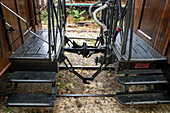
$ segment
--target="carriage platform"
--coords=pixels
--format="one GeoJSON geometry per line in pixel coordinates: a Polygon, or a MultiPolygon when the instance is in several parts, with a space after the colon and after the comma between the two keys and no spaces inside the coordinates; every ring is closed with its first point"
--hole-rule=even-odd
{"type": "Polygon", "coordinates": [[[149,74],[162,73],[161,68],[166,64],[167,60],[168,59],[164,56],[163,56],[156,50],[147,43],[137,35],[138,34],[133,33],[133,39],[132,46],[131,57],[130,61],[128,61],[129,49],[129,40],[127,40],[127,44],[125,54],[123,55],[121,55],[121,41],[119,35],[118,36],[114,45],[114,51],[118,60],[119,64],[118,69],[117,68],[118,73],[127,74],[149,74]]]}
{"type": "MultiPolygon", "coordinates": [[[[48,31],[46,30],[39,30],[35,32],[43,39],[43,40],[42,40],[33,35],[28,39],[27,39],[25,43],[18,48],[9,58],[12,64],[12,70],[17,71],[57,71],[58,66],[57,64],[58,56],[59,54],[56,55],[53,62],[50,62],[49,55],[49,51],[48,53],[49,47],[48,43],[47,43],[43,41],[44,40],[48,42],[48,31]]],[[[58,54],[60,50],[60,42],[56,48],[57,52],[58,54]]]]}

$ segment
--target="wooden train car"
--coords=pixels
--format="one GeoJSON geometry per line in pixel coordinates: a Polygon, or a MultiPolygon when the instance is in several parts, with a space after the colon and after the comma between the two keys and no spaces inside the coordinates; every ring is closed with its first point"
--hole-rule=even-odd
{"type": "MultiPolygon", "coordinates": [[[[68,59],[63,55],[63,51],[77,52],[87,58],[89,53],[88,49],[93,49],[96,53],[100,52],[104,52],[104,48],[99,49],[94,47],[88,46],[85,43],[81,46],[73,43],[74,47],[72,48],[64,48],[65,41],[70,41],[65,35],[66,14],[65,11],[65,0],[58,0],[57,11],[62,11],[58,13],[54,10],[55,6],[51,0],[48,0],[48,16],[53,19],[48,19],[49,24],[48,26],[48,30],[41,30],[40,5],[40,0],[10,0],[10,2],[6,0],[0,0],[0,10],[1,14],[0,23],[0,76],[10,67],[13,72],[14,70],[13,76],[8,80],[15,83],[15,87],[14,94],[10,97],[8,99],[6,106],[53,106],[56,95],[55,90],[55,83],[56,75],[59,70],[59,63],[64,61],[66,59],[69,63],[71,65],[68,59]],[[42,94],[38,95],[34,94],[18,94],[17,89],[18,83],[52,83],[52,93],[48,94],[42,94]],[[56,29],[58,29],[55,35],[54,24],[54,13],[58,24],[56,29]]],[[[170,4],[170,0],[164,0],[160,1],[156,0],[135,0],[134,27],[133,34],[134,38],[132,48],[132,56],[133,61],[126,62],[126,54],[121,56],[115,48],[110,49],[114,51],[118,61],[117,72],[127,75],[132,74],[144,74],[142,77],[134,78],[130,76],[117,77],[117,80],[121,83],[125,85],[125,92],[116,94],[117,100],[123,104],[156,103],[170,103],[170,98],[167,92],[132,93],[128,92],[128,85],[151,85],[151,89],[154,90],[154,84],[169,84],[170,74],[169,76],[170,52],[170,32],[169,34],[170,26],[170,13],[169,15],[170,4]],[[162,75],[165,74],[166,78],[162,75]],[[154,96],[156,98],[150,98],[154,96]],[[158,74],[161,76],[156,76],[158,74]],[[138,97],[137,99],[133,97],[138,97]],[[145,98],[144,100],[139,100],[145,98]]],[[[87,80],[93,80],[94,78],[84,78],[72,69],[70,71],[77,75],[84,83],[88,83],[87,80]]],[[[113,46],[119,45],[119,41],[116,40],[113,46]]],[[[102,0],[103,6],[106,0],[102,0]]],[[[95,73],[97,73],[94,77],[99,73],[102,69],[95,73]]]]}
{"type": "MultiPolygon", "coordinates": [[[[0,76],[10,67],[11,63],[9,62],[9,58],[12,54],[14,52],[30,37],[30,33],[29,35],[26,26],[27,25],[16,16],[8,10],[2,6],[1,5],[1,9],[0,28],[0,35],[1,39],[0,44],[0,76]]],[[[5,0],[1,0],[0,2],[1,2],[11,9],[11,10],[15,12],[22,17],[27,21],[28,21],[35,15],[35,11],[33,5],[33,1],[23,0],[9,0],[11,1],[5,0]]],[[[41,18],[32,19],[34,20],[29,23],[29,29],[35,32],[37,29],[41,28],[41,18]]],[[[36,7],[39,8],[39,7],[40,6],[36,7]]],[[[36,3],[36,0],[35,1],[36,3]]]]}

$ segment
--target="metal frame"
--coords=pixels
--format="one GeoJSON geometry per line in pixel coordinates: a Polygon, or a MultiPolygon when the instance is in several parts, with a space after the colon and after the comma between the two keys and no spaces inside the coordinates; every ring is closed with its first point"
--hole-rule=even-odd
{"type": "MultiPolygon", "coordinates": [[[[100,2],[102,2],[102,6],[96,9],[93,14],[94,21],[101,26],[101,28],[99,37],[98,37],[94,46],[89,46],[85,43],[84,42],[82,46],[74,42],[75,41],[72,42],[69,38],[65,37],[65,44],[67,44],[70,46],[69,42],[73,45],[70,47],[65,47],[64,50],[65,51],[73,53],[77,53],[79,55],[83,55],[83,57],[89,58],[92,54],[99,53],[100,53],[104,54],[104,58],[102,59],[100,68],[90,77],[84,77],[74,70],[74,68],[69,60],[63,52],[62,56],[63,60],[62,61],[66,66],[68,70],[78,76],[83,82],[88,84],[87,80],[91,80],[91,81],[105,68],[110,64],[112,64],[114,59],[115,59],[114,54],[113,48],[115,40],[116,39],[118,34],[120,33],[122,42],[121,47],[122,50],[120,52],[121,55],[125,54],[126,47],[130,24],[131,22],[130,39],[129,54],[128,59],[126,62],[131,60],[131,53],[132,45],[133,35],[134,7],[134,1],[136,0],[128,0],[124,8],[124,10],[121,6],[121,0],[108,0],[110,1],[101,0],[101,1],[94,3],[89,9],[90,14],[92,15],[91,11],[92,7],[99,3],[100,2]],[[97,13],[102,10],[102,20],[98,20],[97,13]],[[125,31],[123,28],[123,21],[124,17],[126,21],[125,26],[125,31]],[[117,30],[117,26],[118,27],[121,30],[117,30]],[[118,22],[120,22],[120,25],[118,26],[118,22]],[[67,60],[68,64],[66,62],[67,60]],[[104,67],[102,66],[105,65],[104,67]]],[[[60,5],[59,3],[58,6],[60,5]]]]}
{"type": "MultiPolygon", "coordinates": [[[[83,80],[84,83],[88,83],[87,80],[93,80],[102,70],[108,66],[108,65],[114,63],[110,59],[114,58],[114,54],[113,49],[115,39],[117,36],[119,32],[123,33],[122,40],[123,40],[122,45],[122,49],[121,54],[124,54],[124,50],[126,50],[127,36],[129,30],[130,22],[131,19],[131,23],[130,38],[129,55],[128,60],[129,62],[131,58],[132,40],[133,35],[134,7],[134,1],[136,0],[128,0],[124,10],[122,9],[120,0],[107,0],[109,1],[102,0],[100,1],[103,5],[95,10],[93,14],[93,17],[96,22],[101,26],[100,34],[94,46],[89,46],[85,43],[81,46],[77,44],[73,41],[73,42],[65,36],[66,15],[66,11],[65,0],[58,0],[58,4],[56,9],[54,2],[52,1],[54,0],[48,0],[48,41],[44,40],[38,35],[28,29],[28,24],[35,18],[36,20],[36,17],[42,10],[46,8],[46,7],[37,13],[36,14],[35,0],[33,2],[35,16],[27,22],[27,21],[10,9],[5,5],[4,5],[1,1],[0,6],[2,6],[8,10],[20,19],[26,24],[28,31],[40,39],[49,44],[49,50],[48,52],[49,56],[49,60],[52,61],[56,58],[57,54],[61,54],[62,58],[61,62],[65,62],[64,63],[70,72],[72,72],[76,75],[83,80]],[[84,77],[75,71],[74,68],[68,58],[64,55],[64,51],[75,53],[83,55],[83,57],[89,58],[92,54],[99,53],[100,53],[104,54],[104,58],[102,59],[100,63],[101,63],[100,68],[90,77],[84,77]],[[58,31],[60,35],[60,47],[62,51],[59,52],[61,53],[57,53],[56,47],[58,43],[57,44],[58,39],[57,41],[58,31]],[[103,23],[102,23],[98,20],[97,13],[102,10],[102,19],[103,23]],[[125,30],[124,32],[122,26],[124,17],[126,17],[125,30]],[[68,44],[70,41],[72,45],[72,47],[64,48],[64,44],[68,44]],[[117,24],[120,20],[120,24],[119,26],[123,30],[115,30],[118,26],[117,24]],[[56,27],[55,29],[55,24],[54,22],[56,19],[56,27]],[[67,60],[68,64],[66,62],[67,60]],[[102,66],[105,65],[104,67],[102,66]]],[[[96,5],[95,4],[89,8],[93,9],[91,8],[96,5]]],[[[4,20],[4,24],[5,24],[5,20],[3,19],[4,20]]],[[[0,16],[3,17],[5,16],[0,16]]]]}
{"type": "MultiPolygon", "coordinates": [[[[7,39],[8,43],[9,50],[12,51],[12,49],[9,38],[8,33],[9,30],[13,31],[14,30],[5,20],[5,18],[3,14],[2,5],[5,8],[20,19],[25,23],[27,27],[27,31],[34,35],[35,36],[48,44],[49,44],[49,60],[51,61],[55,58],[52,58],[52,52],[53,50],[50,50],[53,48],[54,50],[56,55],[56,44],[55,38],[53,39],[54,41],[54,45],[53,44],[51,44],[52,39],[51,36],[51,27],[49,27],[49,38],[48,36],[49,40],[47,41],[45,40],[41,38],[41,37],[30,30],[29,29],[28,24],[35,18],[36,20],[36,16],[40,14],[42,14],[40,13],[48,7],[50,8],[48,8],[49,12],[48,14],[49,20],[48,18],[49,22],[49,26],[51,25],[50,19],[51,17],[51,11],[54,12],[55,12],[56,19],[56,21],[58,17],[56,12],[55,9],[53,2],[50,2],[50,0],[48,6],[46,6],[40,11],[37,12],[39,13],[36,13],[35,0],[33,1],[34,11],[35,15],[27,22],[26,20],[16,13],[9,8],[1,2],[0,3],[0,7],[1,17],[4,29],[5,29],[5,35],[7,39]],[[11,28],[7,29],[5,25],[7,25],[11,28]],[[53,47],[53,46],[55,45],[55,47],[53,47]],[[51,5],[51,9],[50,7],[51,5]]],[[[52,21],[53,28],[53,35],[54,35],[55,35],[54,32],[55,32],[54,29],[54,16],[52,16],[53,22],[52,21]]],[[[52,37],[57,37],[57,32],[56,35],[56,36],[54,36],[52,37]]],[[[56,56],[55,54],[54,57],[56,56]]]]}

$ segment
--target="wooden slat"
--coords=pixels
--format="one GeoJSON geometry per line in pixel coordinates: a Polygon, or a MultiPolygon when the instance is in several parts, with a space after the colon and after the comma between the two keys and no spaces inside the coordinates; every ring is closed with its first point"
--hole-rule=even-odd
{"type": "MultiPolygon", "coordinates": [[[[168,43],[169,39],[168,39],[170,36],[169,37],[169,32],[170,20],[169,22],[170,14],[169,10],[170,8],[170,1],[168,0],[164,0],[160,1],[156,0],[136,0],[135,7],[135,19],[134,24],[135,34],[136,32],[139,36],[139,37],[143,39],[150,45],[160,53],[163,55],[165,55],[168,50],[168,43]],[[152,38],[151,40],[148,40],[146,36],[140,33],[139,31],[141,31],[152,38]]],[[[160,57],[159,55],[155,55],[159,53],[155,52],[156,51],[151,52],[153,49],[150,50],[151,55],[153,56],[160,57]]],[[[145,49],[148,49],[147,45],[145,49]]],[[[168,52],[167,54],[169,54],[168,52]]]]}
{"type": "MultiPolygon", "coordinates": [[[[34,55],[38,52],[42,45],[43,45],[44,41],[42,41],[42,40],[38,38],[32,45],[32,47],[23,55],[26,56],[24,55],[34,54],[34,55]]],[[[40,36],[42,39],[46,40],[47,36],[47,34],[46,36],[43,32],[40,36]]]]}
{"type": "MultiPolygon", "coordinates": [[[[14,54],[15,56],[17,54],[22,55],[31,48],[32,43],[35,43],[33,42],[37,40],[37,38],[36,38],[32,35],[24,44],[19,47],[21,48],[18,48],[14,54]]],[[[43,31],[37,31],[36,34],[39,34],[43,31]]]]}
{"type": "MultiPolygon", "coordinates": [[[[163,58],[163,56],[152,47],[137,35],[134,33],[133,34],[133,40],[132,51],[132,55],[131,59],[150,59],[159,58],[163,58]]],[[[126,52],[124,57],[127,59],[128,58],[129,50],[129,39],[127,42],[126,52]]],[[[120,39],[118,34],[118,37],[116,39],[116,46],[118,46],[118,48],[121,48],[121,44],[120,39]]]]}

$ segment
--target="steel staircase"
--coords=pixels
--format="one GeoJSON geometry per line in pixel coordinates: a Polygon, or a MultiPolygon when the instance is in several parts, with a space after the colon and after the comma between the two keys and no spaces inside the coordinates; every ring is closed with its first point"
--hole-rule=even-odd
{"type": "MultiPolygon", "coordinates": [[[[12,66],[11,65],[11,70],[15,71],[14,72],[9,80],[10,83],[14,83],[14,91],[12,95],[8,97],[8,101],[4,104],[8,107],[23,107],[21,106],[30,107],[50,107],[54,106],[56,95],[55,91],[56,75],[58,71],[58,69],[57,56],[52,62],[49,60],[48,51],[48,44],[36,37],[37,36],[32,35],[26,42],[17,49],[13,55],[9,58],[12,66]],[[18,86],[21,83],[41,83],[50,84],[52,85],[51,90],[52,88],[52,92],[46,93],[19,93],[17,92],[18,86]]],[[[46,40],[49,32],[40,30],[35,33],[42,37],[42,39],[46,40]]]]}
{"type": "Polygon", "coordinates": [[[54,106],[54,104],[56,96],[55,90],[56,74],[58,73],[54,72],[32,71],[15,71],[12,75],[10,79],[9,80],[10,83],[15,83],[14,87],[14,91],[12,95],[8,97],[8,99],[5,105],[8,107],[19,107],[23,106],[28,107],[50,107],[54,106]],[[18,84],[20,83],[48,83],[52,84],[52,92],[50,93],[42,93],[38,94],[32,93],[17,93],[18,84]]]}

